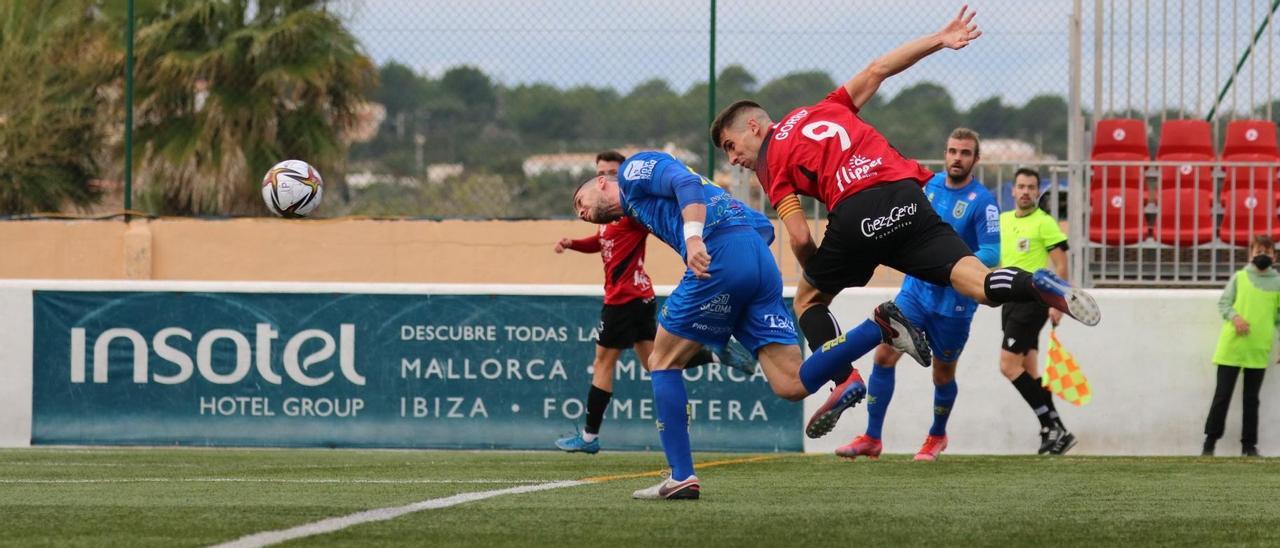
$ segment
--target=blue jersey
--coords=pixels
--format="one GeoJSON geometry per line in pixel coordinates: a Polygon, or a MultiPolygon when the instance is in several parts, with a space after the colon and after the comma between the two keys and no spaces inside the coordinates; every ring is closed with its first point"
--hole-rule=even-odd
{"type": "Polygon", "coordinates": [[[712,260],[708,279],[698,279],[689,268],[675,290],[663,304],[658,321],[670,333],[715,348],[723,348],[731,335],[754,353],[768,344],[796,344],[797,336],[790,310],[783,301],[781,276],[768,245],[774,239],[773,226],[765,216],[742,203],[668,154],[657,152],[644,152],[632,156],[620,166],[618,179],[622,194],[622,206],[625,213],[645,225],[651,233],[685,257],[682,209],[690,204],[706,204],[703,237],[712,260]]]}
{"type": "MultiPolygon", "coordinates": [[[[946,184],[946,173],[935,173],[923,189],[938,215],[950,224],[971,250],[976,251],[984,245],[998,250],[1000,242],[999,225],[999,209],[993,196],[979,180],[975,179],[960,189],[951,189],[946,184]]],[[[972,317],[978,307],[976,301],[960,294],[952,288],[940,286],[907,276],[900,291],[911,295],[928,306],[934,313],[951,317],[972,317]]]]}
{"type": "Polygon", "coordinates": [[[631,156],[619,167],[618,182],[622,192],[622,206],[624,213],[646,226],[650,232],[677,251],[681,256],[685,256],[682,208],[691,203],[702,203],[707,207],[702,238],[706,241],[718,231],[737,226],[755,229],[768,245],[774,238],[772,224],[764,215],[741,202],[670,155],[662,152],[643,152],[631,156]]]}

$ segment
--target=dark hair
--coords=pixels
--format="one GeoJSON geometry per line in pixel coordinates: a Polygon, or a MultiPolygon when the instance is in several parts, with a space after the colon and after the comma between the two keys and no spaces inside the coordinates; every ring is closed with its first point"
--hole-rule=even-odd
{"type": "Polygon", "coordinates": [[[958,127],[951,132],[948,139],[963,140],[970,140],[974,142],[974,156],[976,157],[980,156],[980,138],[978,133],[970,128],[958,127]]]}
{"type": "Polygon", "coordinates": [[[733,124],[742,112],[751,109],[763,109],[758,103],[748,100],[738,100],[731,104],[720,112],[713,120],[710,130],[710,137],[715,147],[720,149],[721,145],[721,135],[725,128],[733,124]]]}
{"type": "Polygon", "coordinates": [[[576,205],[576,199],[578,195],[584,188],[593,183],[600,177],[604,177],[608,179],[616,180],[618,178],[614,175],[595,175],[584,180],[576,187],[572,195],[572,200],[576,205]]]}
{"type": "Polygon", "coordinates": [[[1271,237],[1267,235],[1258,235],[1253,238],[1251,242],[1251,247],[1262,247],[1271,250],[1275,250],[1275,244],[1271,237]]]}
{"type": "Polygon", "coordinates": [[[573,200],[576,202],[576,198],[583,188],[595,181],[598,175],[586,179],[579,184],[575,189],[572,195],[573,200]]]}
{"type": "Polygon", "coordinates": [[[620,164],[626,161],[626,157],[620,153],[614,150],[607,150],[597,154],[595,160],[597,162],[605,161],[610,162],[616,162],[620,164]]]}
{"type": "Polygon", "coordinates": [[[1040,175],[1038,171],[1028,168],[1020,168],[1014,173],[1015,181],[1018,176],[1029,176],[1033,177],[1036,181],[1037,187],[1039,187],[1041,182],[1040,175]]]}

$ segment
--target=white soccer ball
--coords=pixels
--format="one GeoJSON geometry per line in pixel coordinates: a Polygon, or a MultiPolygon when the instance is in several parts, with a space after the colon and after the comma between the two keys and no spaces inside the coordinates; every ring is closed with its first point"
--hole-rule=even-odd
{"type": "Polygon", "coordinates": [[[275,165],[268,171],[263,180],[262,193],[265,204],[275,215],[287,218],[296,218],[303,217],[314,211],[321,201],[323,188],[321,176],[313,166],[302,160],[285,160],[275,165]]]}

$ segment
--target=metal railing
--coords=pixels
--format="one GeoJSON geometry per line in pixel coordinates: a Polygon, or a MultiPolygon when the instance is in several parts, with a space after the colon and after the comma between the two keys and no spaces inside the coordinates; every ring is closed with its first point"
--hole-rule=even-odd
{"type": "MultiPolygon", "coordinates": [[[[1070,239],[1069,258],[1074,267],[1072,277],[1089,286],[1130,287],[1218,287],[1249,261],[1247,245],[1254,236],[1266,234],[1280,242],[1280,164],[1261,162],[1208,161],[1147,161],[1119,162],[1089,161],[1076,166],[1084,179],[1071,179],[1073,163],[1055,160],[1034,162],[980,162],[973,173],[995,197],[1001,212],[1015,208],[1011,193],[1014,172],[1023,167],[1037,170],[1041,176],[1040,207],[1060,221],[1068,234],[1080,234],[1070,239]],[[1076,208],[1071,207],[1073,192],[1081,197],[1076,208]]],[[[730,190],[752,206],[773,216],[772,208],[749,172],[735,172],[735,184],[730,190]]],[[[826,208],[814,200],[807,207],[814,236],[820,241],[825,226],[826,208]]],[[[779,234],[774,246],[776,259],[795,264],[784,234],[779,234]]],[[[920,161],[929,169],[942,170],[942,160],[920,161]]]]}
{"type": "MultiPolygon", "coordinates": [[[[1069,217],[1068,197],[1070,190],[1070,163],[1058,160],[1044,160],[1021,162],[1003,161],[981,162],[974,167],[973,176],[992,193],[1001,212],[1012,210],[1016,206],[1012,196],[1013,179],[1017,169],[1026,168],[1035,170],[1040,174],[1041,188],[1040,207],[1060,221],[1066,221],[1069,217]]],[[[776,214],[752,172],[735,167],[730,173],[731,177],[727,190],[736,197],[772,218],[776,214]]],[[[810,223],[810,230],[816,241],[820,243],[823,236],[827,214],[825,206],[818,201],[807,198],[803,200],[810,223]]],[[[773,246],[775,258],[781,264],[797,264],[787,243],[786,233],[778,233],[773,246]]],[[[936,172],[944,169],[945,161],[937,159],[919,160],[921,165],[936,172]]],[[[798,276],[788,276],[786,282],[793,283],[799,280],[798,276]]],[[[802,270],[796,265],[795,272],[802,270]]]]}
{"type": "Polygon", "coordinates": [[[1187,161],[1090,162],[1086,187],[1090,191],[1084,216],[1087,221],[1087,242],[1077,254],[1092,286],[1219,286],[1247,262],[1247,243],[1256,235],[1280,236],[1280,184],[1276,177],[1280,164],[1259,162],[1187,161]]]}

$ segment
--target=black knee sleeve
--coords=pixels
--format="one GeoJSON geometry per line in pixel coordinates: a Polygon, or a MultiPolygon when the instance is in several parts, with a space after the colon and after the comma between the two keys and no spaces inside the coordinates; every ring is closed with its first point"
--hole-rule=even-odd
{"type": "Polygon", "coordinates": [[[825,343],[835,338],[841,333],[838,323],[825,304],[816,304],[805,310],[799,318],[799,326],[806,339],[811,351],[816,351],[825,343]]]}
{"type": "MultiPolygon", "coordinates": [[[[824,304],[816,304],[806,309],[799,319],[799,325],[811,351],[815,352],[827,342],[839,336],[842,332],[836,319],[830,312],[828,306],[824,304]]],[[[837,386],[841,384],[846,380],[852,369],[836,374],[832,379],[837,386]]]]}
{"type": "Polygon", "coordinates": [[[1008,267],[991,271],[984,280],[984,289],[987,299],[994,304],[1002,304],[1008,302],[1015,302],[1038,301],[1032,282],[1032,274],[1026,271],[1015,267],[1008,267]]]}

